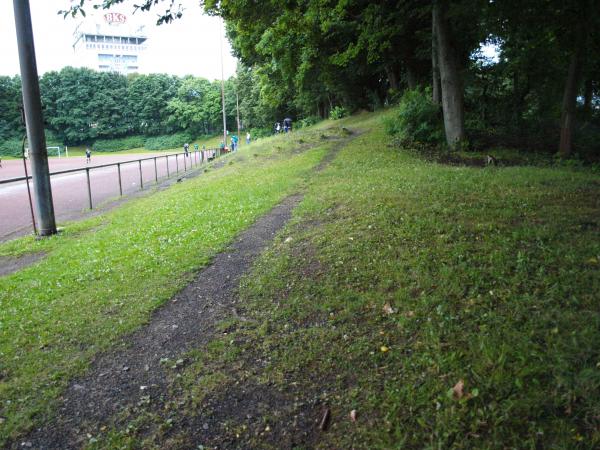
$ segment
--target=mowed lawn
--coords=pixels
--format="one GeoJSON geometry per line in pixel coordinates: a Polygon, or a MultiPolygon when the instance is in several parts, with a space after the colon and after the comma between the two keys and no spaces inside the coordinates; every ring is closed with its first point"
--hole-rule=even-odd
{"type": "Polygon", "coordinates": [[[239,155],[233,164],[96,219],[68,227],[64,235],[41,242],[25,241],[0,247],[0,254],[47,250],[48,256],[38,265],[0,279],[2,438],[14,437],[41,417],[51,417],[53,401],[73,375],[84,371],[91,356],[148,319],[149,312],[164,302],[236,234],[287,194],[302,187],[306,194],[292,219],[241,284],[239,317],[220,324],[223,336],[187,355],[188,364],[173,379],[166,410],[143,404],[122,413],[114,425],[93,436],[92,448],[221,448],[225,444],[240,448],[323,448],[598,448],[600,439],[600,179],[592,170],[555,167],[464,168],[433,164],[389,143],[381,122],[382,115],[362,115],[265,141],[263,150],[239,155]],[[217,442],[198,442],[186,426],[239,385],[291,400],[274,404],[260,421],[246,422],[242,413],[219,428],[217,442]],[[326,170],[316,174],[311,170],[332,145],[327,137],[342,125],[355,133],[326,170]],[[304,430],[292,419],[301,412],[314,415],[304,430]],[[324,410],[331,411],[327,431],[317,429],[324,410]],[[296,154],[295,147],[318,146],[296,154]]]}

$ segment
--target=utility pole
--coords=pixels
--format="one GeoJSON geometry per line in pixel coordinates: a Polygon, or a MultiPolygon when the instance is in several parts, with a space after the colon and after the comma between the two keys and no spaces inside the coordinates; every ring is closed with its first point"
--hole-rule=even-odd
{"type": "Polygon", "coordinates": [[[237,120],[237,128],[238,142],[240,142],[240,125],[239,106],[239,98],[237,88],[236,86],[236,100],[237,120]]]}
{"type": "Polygon", "coordinates": [[[39,222],[39,233],[42,237],[57,233],[56,228],[45,136],[35,52],[30,10],[29,0],[13,0],[13,4],[15,20],[22,85],[22,93],[29,149],[29,155],[31,163],[35,206],[39,222]]]}
{"type": "MultiPolygon", "coordinates": [[[[224,84],[224,70],[223,65],[224,67],[223,52],[223,27],[221,27],[220,40],[220,45],[221,67],[221,87],[222,105],[223,127],[224,145],[227,146],[227,138],[226,117],[225,107],[224,84]]],[[[13,0],[16,1],[18,0],[13,0]]]]}

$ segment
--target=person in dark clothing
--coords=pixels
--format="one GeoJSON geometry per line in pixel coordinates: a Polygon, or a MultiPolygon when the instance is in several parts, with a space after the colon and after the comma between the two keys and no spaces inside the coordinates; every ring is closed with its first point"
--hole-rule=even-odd
{"type": "Polygon", "coordinates": [[[90,163],[91,161],[91,150],[88,148],[87,147],[85,152],[86,156],[86,163],[90,163]]]}
{"type": "Polygon", "coordinates": [[[188,157],[189,151],[189,145],[190,144],[186,143],[184,145],[184,151],[185,157],[188,157]]]}
{"type": "Polygon", "coordinates": [[[283,122],[284,124],[284,130],[286,133],[292,131],[292,122],[291,118],[287,117],[288,118],[285,118],[283,122]]]}

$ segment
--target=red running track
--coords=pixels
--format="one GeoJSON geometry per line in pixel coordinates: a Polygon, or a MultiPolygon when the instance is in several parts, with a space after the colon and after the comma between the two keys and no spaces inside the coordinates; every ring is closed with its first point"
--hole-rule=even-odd
{"type": "MultiPolygon", "coordinates": [[[[54,172],[79,168],[90,168],[90,181],[94,208],[103,202],[119,196],[119,187],[117,166],[93,169],[94,166],[120,162],[123,163],[156,156],[156,170],[159,181],[167,176],[167,158],[165,153],[147,154],[109,155],[93,155],[91,164],[86,164],[85,157],[49,158],[50,173],[54,172]]],[[[32,231],[30,211],[25,181],[0,185],[0,242],[32,231]]],[[[58,222],[80,218],[89,208],[86,173],[83,171],[74,173],[52,176],[51,182],[56,221],[58,222]]],[[[124,194],[140,191],[139,162],[131,162],[121,165],[122,190],[124,194]]],[[[0,169],[0,180],[24,176],[23,160],[4,160],[0,169]]],[[[155,184],[155,172],[154,159],[142,161],[142,179],[144,188],[155,184]]],[[[200,163],[200,155],[195,156],[191,151],[185,163],[187,170],[200,163]]],[[[171,177],[177,173],[176,155],[171,153],[168,159],[168,167],[171,177]]],[[[180,174],[184,173],[184,156],[180,154],[177,158],[180,174]]],[[[28,162],[28,171],[31,176],[31,169],[28,162]]]]}

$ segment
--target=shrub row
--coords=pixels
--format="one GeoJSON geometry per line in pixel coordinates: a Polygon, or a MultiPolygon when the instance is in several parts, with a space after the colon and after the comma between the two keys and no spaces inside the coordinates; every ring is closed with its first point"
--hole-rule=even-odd
{"type": "Polygon", "coordinates": [[[182,147],[185,142],[190,143],[193,139],[189,133],[183,132],[172,134],[146,138],[145,142],[144,147],[149,150],[160,150],[177,148],[182,147]]]}
{"type": "Polygon", "coordinates": [[[5,156],[20,157],[22,150],[22,140],[17,138],[12,138],[10,139],[0,140],[0,156],[5,156]]]}
{"type": "Polygon", "coordinates": [[[110,139],[99,139],[95,141],[92,147],[94,151],[101,152],[114,152],[124,150],[128,150],[136,148],[140,148],[144,146],[145,141],[145,137],[140,135],[130,136],[122,138],[110,139]]]}

